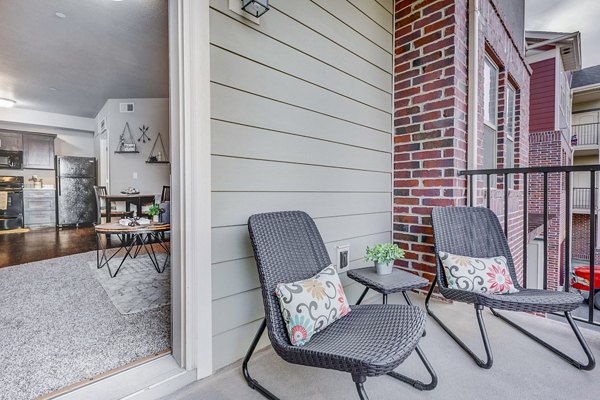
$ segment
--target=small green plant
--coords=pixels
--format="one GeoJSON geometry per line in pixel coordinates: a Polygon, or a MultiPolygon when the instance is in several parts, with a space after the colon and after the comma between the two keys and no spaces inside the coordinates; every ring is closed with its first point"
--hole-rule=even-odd
{"type": "Polygon", "coordinates": [[[152,217],[159,215],[160,211],[160,205],[158,204],[152,204],[148,209],[147,214],[152,217]]]}
{"type": "Polygon", "coordinates": [[[387,243],[383,244],[377,244],[373,247],[367,246],[365,260],[374,262],[380,264],[384,264],[388,265],[395,260],[404,257],[405,251],[395,244],[391,243],[387,243]]]}

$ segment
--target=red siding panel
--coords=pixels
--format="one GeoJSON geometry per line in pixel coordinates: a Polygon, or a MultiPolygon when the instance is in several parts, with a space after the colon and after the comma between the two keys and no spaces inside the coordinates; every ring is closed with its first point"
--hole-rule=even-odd
{"type": "Polygon", "coordinates": [[[556,113],[555,106],[555,78],[555,59],[553,58],[530,64],[533,71],[531,78],[530,107],[530,132],[554,131],[555,117],[556,113]]]}

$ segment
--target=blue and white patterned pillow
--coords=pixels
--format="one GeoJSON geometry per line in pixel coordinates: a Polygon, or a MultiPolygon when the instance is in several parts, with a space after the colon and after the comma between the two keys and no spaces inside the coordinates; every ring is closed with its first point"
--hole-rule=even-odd
{"type": "Polygon", "coordinates": [[[351,311],[337,272],[333,265],[329,265],[316,275],[308,279],[291,283],[282,283],[278,284],[275,291],[292,345],[297,346],[305,345],[315,333],[321,331],[332,323],[346,315],[351,311]]]}

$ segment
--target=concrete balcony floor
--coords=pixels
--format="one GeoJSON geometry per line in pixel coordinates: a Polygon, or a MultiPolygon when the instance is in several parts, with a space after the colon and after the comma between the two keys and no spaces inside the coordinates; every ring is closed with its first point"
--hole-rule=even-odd
{"type": "MultiPolygon", "coordinates": [[[[421,347],[437,372],[439,380],[438,386],[432,392],[421,392],[403,383],[386,376],[367,379],[365,386],[371,400],[416,399],[567,399],[596,398],[600,390],[600,366],[591,372],[578,370],[555,355],[495,317],[486,309],[484,316],[494,356],[494,364],[491,370],[480,369],[430,317],[427,324],[427,336],[421,339],[421,347]]],[[[350,374],[289,364],[279,358],[270,347],[255,354],[250,365],[251,374],[273,393],[283,399],[358,399],[350,374]]],[[[248,387],[242,376],[239,362],[208,378],[192,384],[169,396],[168,400],[199,399],[223,400],[228,399],[264,399],[259,394],[248,387]]],[[[568,325],[562,322],[521,313],[505,313],[516,321],[579,360],[584,361],[585,357],[568,325]]],[[[435,301],[431,308],[458,334],[480,354],[484,354],[472,305],[462,304],[447,304],[435,301]]],[[[396,371],[427,381],[428,375],[414,352],[396,371]]],[[[600,357],[600,332],[588,329],[581,323],[582,332],[598,361],[600,357]]],[[[402,296],[394,295],[389,298],[390,302],[403,304],[402,296]]],[[[423,298],[411,293],[415,303],[423,308],[423,298]]],[[[252,338],[248,337],[248,345],[252,338]]]]}

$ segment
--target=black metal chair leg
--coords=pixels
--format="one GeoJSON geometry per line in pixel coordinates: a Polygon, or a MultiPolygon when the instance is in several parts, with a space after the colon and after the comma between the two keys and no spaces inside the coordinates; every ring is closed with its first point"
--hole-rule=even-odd
{"type": "Polygon", "coordinates": [[[272,400],[281,400],[274,395],[265,388],[259,384],[256,380],[252,378],[248,370],[248,363],[251,357],[254,352],[259,341],[266,328],[266,319],[263,320],[248,350],[242,364],[242,369],[244,377],[248,384],[250,388],[255,390],[261,394],[266,398],[272,400]]]}
{"type": "Polygon", "coordinates": [[[357,382],[355,383],[360,400],[369,400],[368,396],[365,390],[363,383],[359,383],[357,382]]]}
{"type": "Polygon", "coordinates": [[[485,361],[480,358],[460,339],[429,309],[429,302],[435,286],[437,282],[437,275],[431,286],[425,301],[425,305],[427,312],[461,348],[470,356],[471,356],[478,366],[485,369],[491,368],[493,364],[493,358],[489,341],[483,319],[482,312],[483,306],[479,305],[475,305],[475,309],[478,323],[482,338],[486,354],[487,360],[485,361]]]}
{"type": "Polygon", "coordinates": [[[366,295],[369,290],[369,289],[367,286],[361,295],[356,303],[356,305],[360,305],[366,295]]]}
{"type": "Polygon", "coordinates": [[[408,384],[419,390],[423,391],[427,391],[432,390],[437,386],[438,380],[437,376],[431,365],[428,360],[423,353],[418,345],[415,350],[428,372],[431,378],[431,383],[426,384],[418,380],[413,379],[400,374],[394,371],[387,374],[392,377],[408,384]]]}
{"type": "Polygon", "coordinates": [[[581,333],[578,327],[573,320],[570,312],[565,312],[565,316],[571,327],[577,339],[585,353],[588,360],[588,364],[582,364],[551,345],[506,317],[492,308],[491,310],[494,315],[510,325],[538,343],[554,353],[578,369],[591,371],[595,366],[595,359],[587,343],[581,333]]]}

